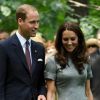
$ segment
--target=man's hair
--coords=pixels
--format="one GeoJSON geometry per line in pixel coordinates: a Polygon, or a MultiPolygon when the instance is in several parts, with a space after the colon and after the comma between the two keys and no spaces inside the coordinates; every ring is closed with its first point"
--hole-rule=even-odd
{"type": "Polygon", "coordinates": [[[17,8],[16,13],[16,19],[17,21],[20,17],[22,20],[25,20],[27,16],[26,16],[29,10],[37,11],[37,9],[31,5],[27,4],[22,4],[24,5],[21,5],[17,8]]]}

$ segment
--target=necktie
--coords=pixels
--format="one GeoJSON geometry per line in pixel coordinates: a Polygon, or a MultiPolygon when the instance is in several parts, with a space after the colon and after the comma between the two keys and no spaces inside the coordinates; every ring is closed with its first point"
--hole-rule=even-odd
{"type": "Polygon", "coordinates": [[[26,46],[25,50],[26,60],[29,68],[30,74],[32,70],[31,62],[31,58],[30,56],[29,45],[30,45],[28,39],[26,42],[26,46]]]}

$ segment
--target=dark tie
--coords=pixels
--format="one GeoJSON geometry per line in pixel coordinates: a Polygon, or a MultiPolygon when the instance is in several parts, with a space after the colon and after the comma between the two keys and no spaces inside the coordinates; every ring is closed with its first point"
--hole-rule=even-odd
{"type": "Polygon", "coordinates": [[[30,73],[32,72],[31,59],[30,55],[29,46],[30,45],[28,39],[26,42],[26,46],[25,51],[26,59],[30,73]]]}

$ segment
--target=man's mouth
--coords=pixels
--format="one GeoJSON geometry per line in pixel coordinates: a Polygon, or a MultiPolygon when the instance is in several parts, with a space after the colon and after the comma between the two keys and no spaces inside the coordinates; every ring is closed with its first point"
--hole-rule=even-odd
{"type": "Polygon", "coordinates": [[[32,30],[32,33],[35,34],[37,33],[37,30],[32,30]]]}

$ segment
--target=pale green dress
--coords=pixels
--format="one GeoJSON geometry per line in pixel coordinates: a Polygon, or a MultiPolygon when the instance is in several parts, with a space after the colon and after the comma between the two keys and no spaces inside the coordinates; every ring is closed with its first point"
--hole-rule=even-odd
{"type": "Polygon", "coordinates": [[[68,65],[65,66],[67,67],[62,70],[60,65],[55,62],[54,56],[52,57],[50,57],[47,62],[46,67],[44,74],[45,75],[45,79],[50,79],[55,81],[58,94],[58,100],[87,100],[87,98],[85,94],[85,84],[86,80],[90,79],[91,77],[92,79],[92,75],[91,66],[87,64],[84,64],[85,68],[82,75],[79,74],[75,67],[70,59],[68,61],[68,65]]]}

